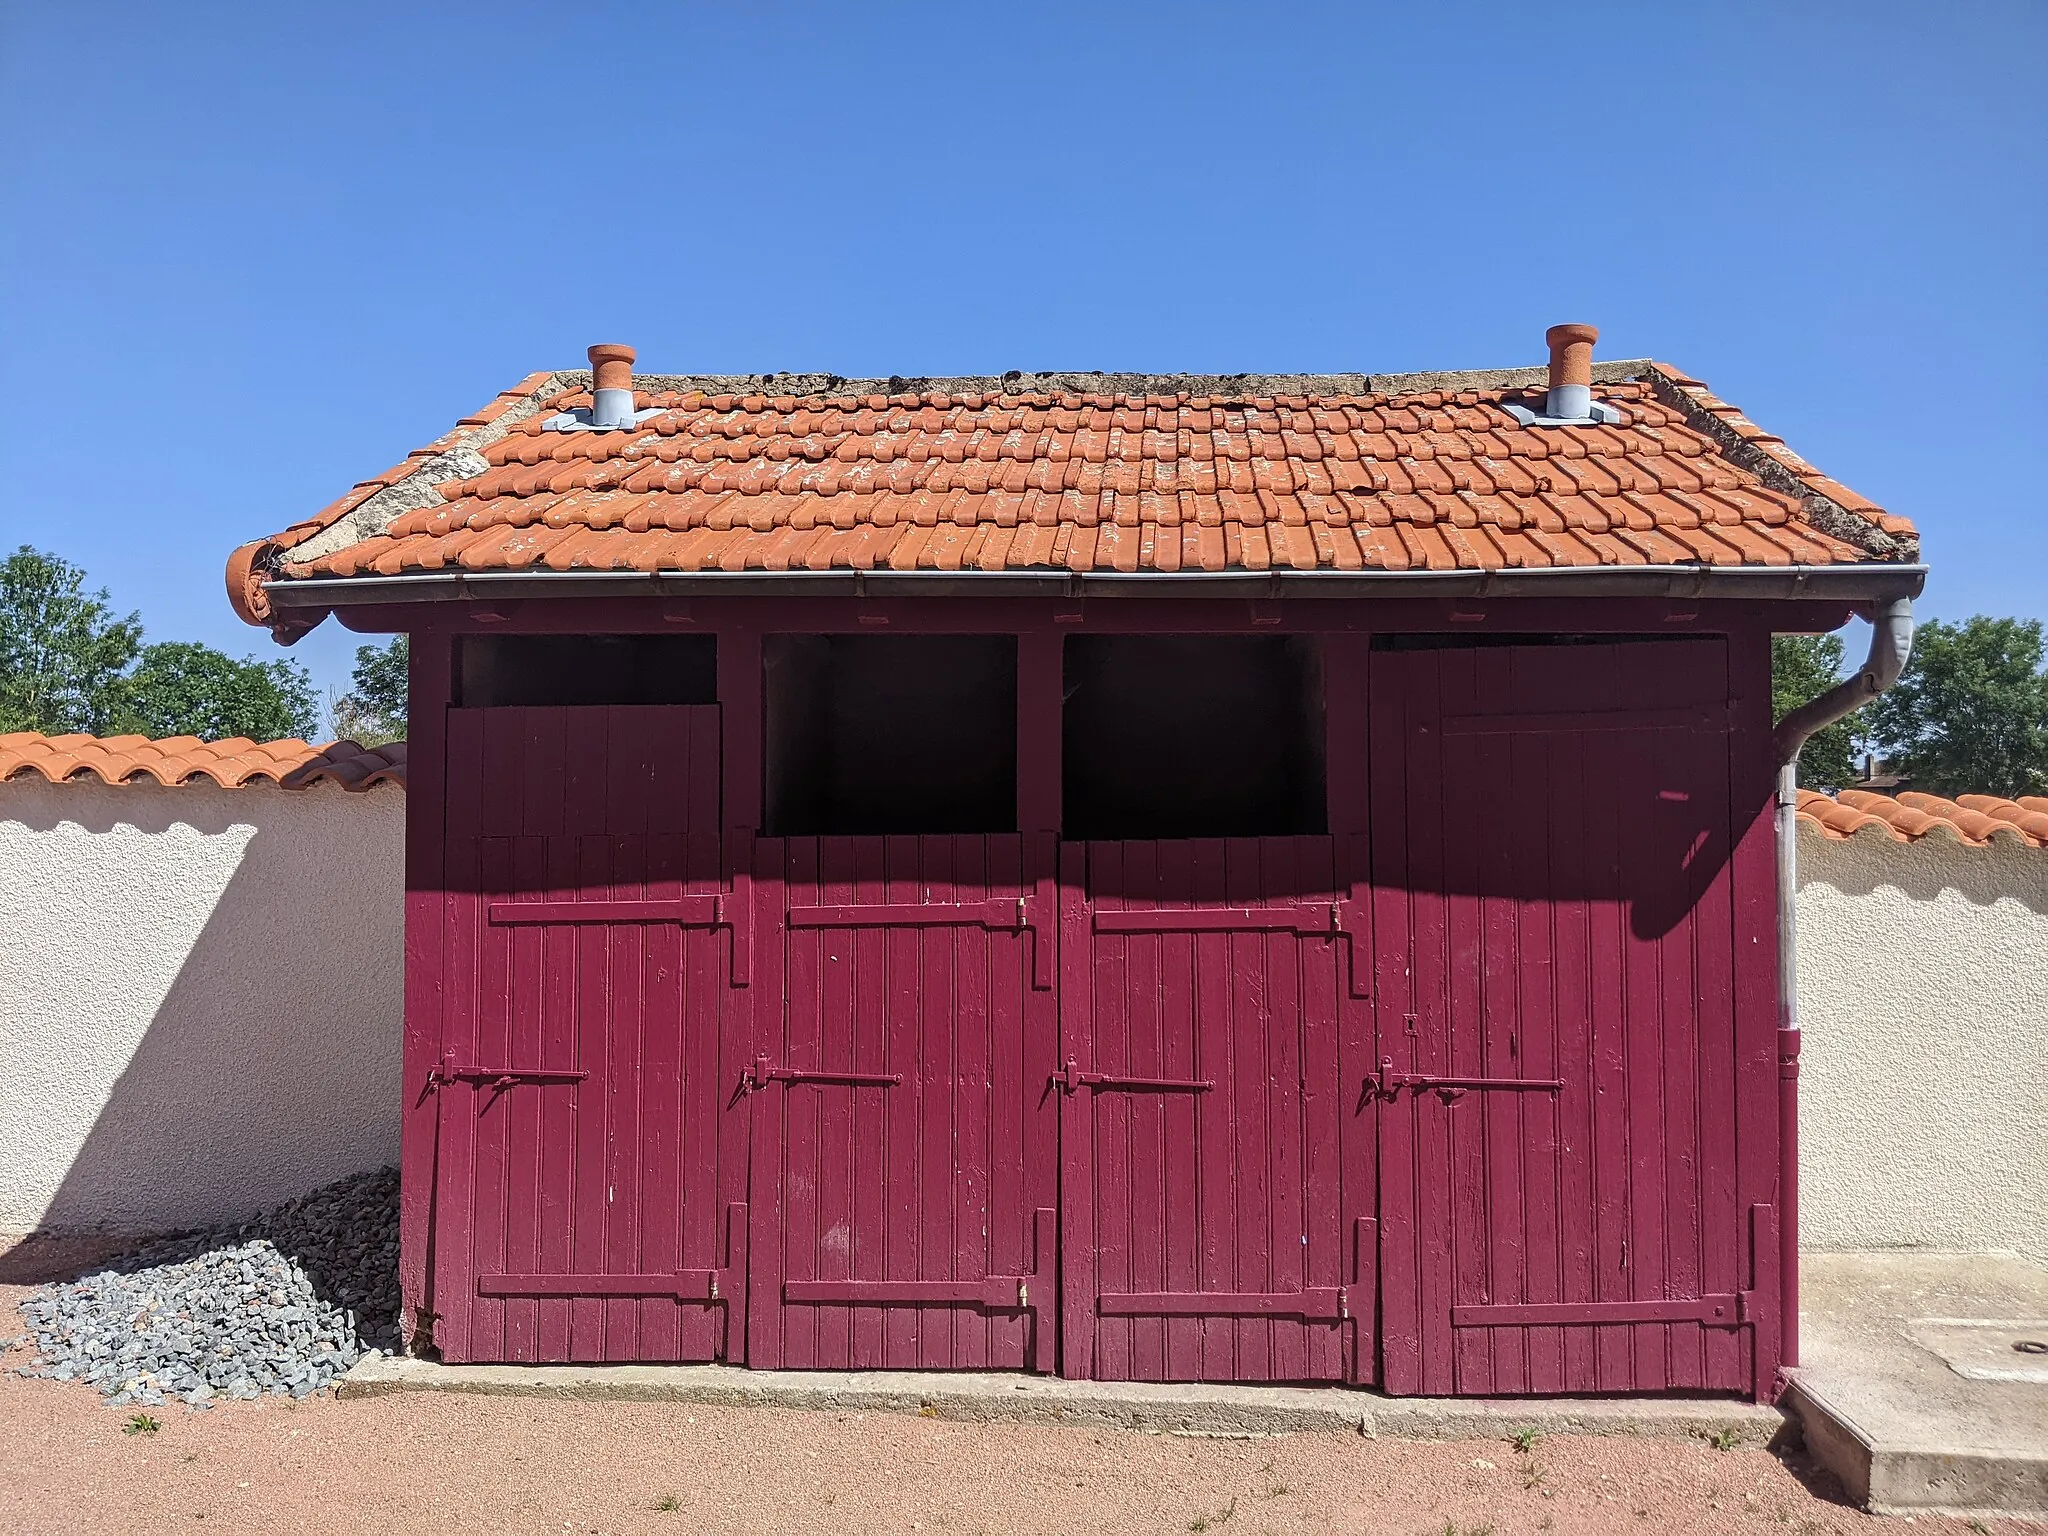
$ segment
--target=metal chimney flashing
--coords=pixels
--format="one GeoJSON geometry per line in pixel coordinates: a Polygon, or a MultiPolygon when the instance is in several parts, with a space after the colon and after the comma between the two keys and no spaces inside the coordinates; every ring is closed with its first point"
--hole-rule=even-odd
{"type": "Polygon", "coordinates": [[[1619,425],[1625,422],[1624,412],[1613,405],[1588,399],[1582,415],[1558,415],[1548,414],[1553,402],[1546,397],[1544,411],[1539,412],[1519,402],[1503,401],[1501,406],[1524,427],[1560,427],[1598,424],[1619,425]]]}

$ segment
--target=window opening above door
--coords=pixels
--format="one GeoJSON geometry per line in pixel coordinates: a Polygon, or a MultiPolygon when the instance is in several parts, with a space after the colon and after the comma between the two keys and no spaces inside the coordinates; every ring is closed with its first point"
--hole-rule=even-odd
{"type": "Polygon", "coordinates": [[[1069,636],[1064,651],[1063,783],[1064,835],[1074,841],[1317,834],[1326,830],[1322,681],[1316,644],[1310,638],[1278,636],[1069,636]]]}
{"type": "Polygon", "coordinates": [[[1017,643],[1013,635],[781,635],[764,641],[766,829],[770,836],[987,833],[1013,831],[1016,824],[1017,643]]]}
{"type": "Polygon", "coordinates": [[[568,635],[507,634],[461,637],[458,642],[455,703],[467,707],[613,705],[699,705],[717,703],[716,640],[714,636],[658,634],[568,635]]]}

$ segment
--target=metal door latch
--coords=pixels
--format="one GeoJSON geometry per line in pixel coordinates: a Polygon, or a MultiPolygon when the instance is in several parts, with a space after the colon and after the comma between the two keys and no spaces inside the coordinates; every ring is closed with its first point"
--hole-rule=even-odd
{"type": "Polygon", "coordinates": [[[1205,1092],[1214,1088],[1214,1080],[1175,1079],[1116,1075],[1080,1070],[1075,1059],[1070,1057],[1062,1069],[1051,1076],[1051,1085],[1071,1094],[1083,1086],[1113,1090],[1205,1092]]]}

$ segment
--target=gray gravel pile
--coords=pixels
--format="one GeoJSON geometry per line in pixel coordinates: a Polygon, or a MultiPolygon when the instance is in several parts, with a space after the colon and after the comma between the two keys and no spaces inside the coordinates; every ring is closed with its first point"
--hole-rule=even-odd
{"type": "Polygon", "coordinates": [[[40,1288],[21,1304],[38,1356],[21,1374],[84,1382],[101,1389],[110,1404],[159,1405],[174,1397],[200,1407],[219,1397],[253,1399],[269,1391],[302,1398],[329,1385],[367,1351],[397,1347],[397,1175],[386,1169],[342,1180],[232,1229],[177,1235],[124,1254],[96,1274],[40,1288]]]}

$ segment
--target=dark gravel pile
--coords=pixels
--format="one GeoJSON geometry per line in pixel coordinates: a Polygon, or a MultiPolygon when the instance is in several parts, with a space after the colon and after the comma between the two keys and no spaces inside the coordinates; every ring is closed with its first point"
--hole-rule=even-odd
{"type": "Polygon", "coordinates": [[[21,1373],[93,1384],[114,1404],[160,1404],[173,1397],[203,1407],[217,1396],[249,1399],[270,1391],[302,1398],[329,1385],[368,1350],[395,1350],[397,1310],[397,1174],[388,1168],[342,1180],[233,1228],[168,1237],[122,1255],[96,1274],[40,1288],[21,1305],[38,1358],[21,1373]]]}

